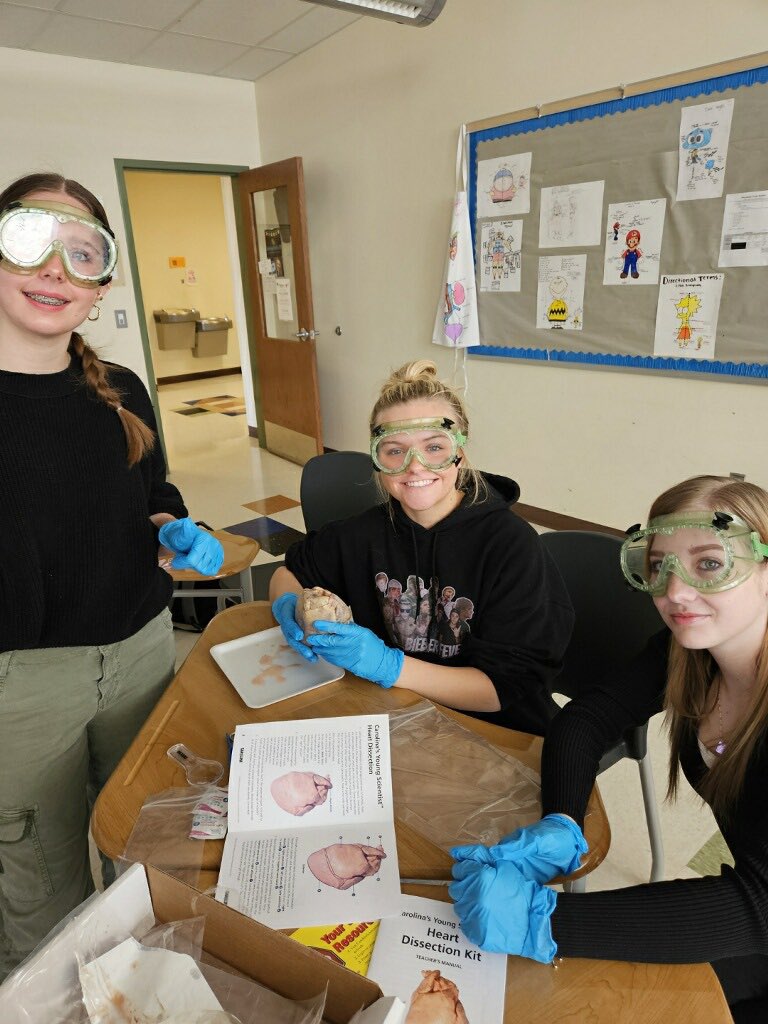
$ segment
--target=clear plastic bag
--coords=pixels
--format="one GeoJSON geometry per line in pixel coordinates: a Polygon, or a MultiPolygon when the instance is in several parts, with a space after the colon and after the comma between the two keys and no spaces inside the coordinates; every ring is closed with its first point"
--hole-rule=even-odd
{"type": "Polygon", "coordinates": [[[226,800],[227,790],[207,784],[170,789],[148,797],[140,811],[121,859],[127,863],[138,863],[155,866],[196,887],[202,864],[204,843],[190,836],[201,806],[215,806],[226,800]]]}
{"type": "Polygon", "coordinates": [[[325,991],[310,1000],[295,1002],[275,993],[251,979],[205,962],[200,958],[204,918],[195,918],[156,926],[138,942],[132,938],[124,944],[123,969],[120,973],[107,967],[107,959],[92,960],[89,953],[78,955],[84,1001],[91,1011],[90,1021],[94,1024],[123,1024],[127,1021],[140,1021],[144,1024],[258,1024],[320,1024],[325,1004],[325,991]],[[161,969],[172,973],[165,974],[165,988],[161,987],[158,970],[158,987],[154,993],[136,985],[136,974],[141,980],[147,964],[153,970],[159,951],[167,955],[161,969]],[[190,949],[198,953],[197,958],[190,953],[190,949]]]}
{"type": "Polygon", "coordinates": [[[532,823],[541,817],[540,775],[512,755],[496,747],[443,713],[432,702],[423,702],[389,714],[395,814],[398,818],[440,848],[447,850],[456,845],[472,843],[493,844],[515,829],[532,823]]]}

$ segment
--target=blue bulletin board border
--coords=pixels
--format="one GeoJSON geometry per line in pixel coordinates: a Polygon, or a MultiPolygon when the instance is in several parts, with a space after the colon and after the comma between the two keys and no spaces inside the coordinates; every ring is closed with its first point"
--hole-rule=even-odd
{"type": "MultiPolygon", "coordinates": [[[[543,115],[468,133],[469,212],[476,262],[477,196],[477,150],[480,143],[501,138],[534,132],[561,125],[573,124],[635,109],[650,107],[727,90],[768,83],[768,65],[756,68],[708,78],[680,85],[543,115]]],[[[768,364],[744,363],[648,356],[632,356],[603,353],[590,353],[519,346],[478,345],[468,348],[469,355],[535,360],[539,361],[646,370],[677,371],[707,375],[723,375],[737,377],[768,378],[768,364]]]]}

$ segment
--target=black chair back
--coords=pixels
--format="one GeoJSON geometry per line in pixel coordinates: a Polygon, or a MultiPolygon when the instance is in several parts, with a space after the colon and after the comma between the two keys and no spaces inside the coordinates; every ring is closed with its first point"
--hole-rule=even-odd
{"type": "Polygon", "coordinates": [[[376,486],[372,462],[369,454],[353,451],[340,451],[312,457],[303,467],[300,485],[300,501],[307,531],[316,530],[328,522],[346,518],[364,511],[382,501],[376,486]]]}
{"type": "Polygon", "coordinates": [[[563,673],[553,683],[554,691],[573,698],[598,678],[610,674],[634,658],[643,648],[649,638],[663,627],[663,623],[650,597],[630,587],[624,579],[620,565],[621,539],[610,535],[583,531],[556,531],[541,535],[542,543],[555,562],[563,578],[575,611],[575,624],[572,639],[566,652],[563,673]]]}

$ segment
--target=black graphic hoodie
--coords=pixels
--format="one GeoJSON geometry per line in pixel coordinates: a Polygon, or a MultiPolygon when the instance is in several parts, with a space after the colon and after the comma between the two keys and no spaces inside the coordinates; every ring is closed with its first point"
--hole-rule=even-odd
{"type": "Polygon", "coordinates": [[[518,483],[501,476],[484,474],[490,493],[484,501],[470,505],[467,498],[448,516],[427,530],[411,520],[393,498],[392,515],[385,504],[345,520],[330,523],[287,550],[286,565],[304,587],[321,586],[335,593],[351,606],[355,622],[373,631],[389,645],[402,648],[407,655],[438,664],[476,667],[492,679],[502,710],[477,716],[542,736],[557,707],[551,699],[551,685],[560,670],[575,618],[561,577],[533,529],[508,507],[519,498],[518,483]]]}

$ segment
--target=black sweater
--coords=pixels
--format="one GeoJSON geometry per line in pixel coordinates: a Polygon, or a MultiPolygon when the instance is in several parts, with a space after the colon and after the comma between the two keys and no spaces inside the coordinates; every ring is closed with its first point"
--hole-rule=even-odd
{"type": "MultiPolygon", "coordinates": [[[[165,480],[165,464],[159,443],[138,465],[128,469],[125,437],[119,415],[94,396],[83,380],[81,362],[74,358],[67,370],[53,374],[25,374],[0,371],[0,477],[4,483],[0,512],[0,651],[86,645],[102,645],[123,640],[137,631],[169,603],[172,587],[170,577],[157,565],[157,533],[148,516],[165,511],[179,518],[187,513],[178,490],[165,480]]],[[[122,404],[156,429],[152,406],[141,380],[129,370],[110,365],[110,382],[122,392],[122,404]]]]}
{"type": "MultiPolygon", "coordinates": [[[[736,867],[723,866],[719,876],[644,884],[617,890],[580,894],[560,894],[552,921],[553,933],[561,955],[666,963],[695,963],[759,954],[768,957],[768,749],[764,741],[753,754],[743,792],[729,820],[717,821],[734,858],[736,867]]],[[[581,823],[602,751],[629,727],[640,724],[661,709],[666,676],[668,633],[664,630],[651,640],[647,648],[611,687],[601,688],[567,705],[552,724],[544,745],[542,765],[542,797],[544,813],[565,812],[581,823]]],[[[707,771],[694,735],[681,752],[681,767],[695,790],[707,771]]]]}
{"type": "Polygon", "coordinates": [[[439,664],[476,667],[487,674],[497,691],[502,711],[482,717],[542,735],[552,715],[551,683],[559,671],[572,628],[573,614],[565,586],[534,530],[508,507],[519,495],[517,484],[505,478],[487,475],[492,490],[486,501],[470,505],[466,498],[456,510],[428,530],[413,522],[394,499],[392,518],[386,506],[379,506],[346,520],[329,524],[292,547],[286,555],[286,565],[303,586],[322,586],[334,592],[351,605],[355,621],[412,656],[439,664]]]}

